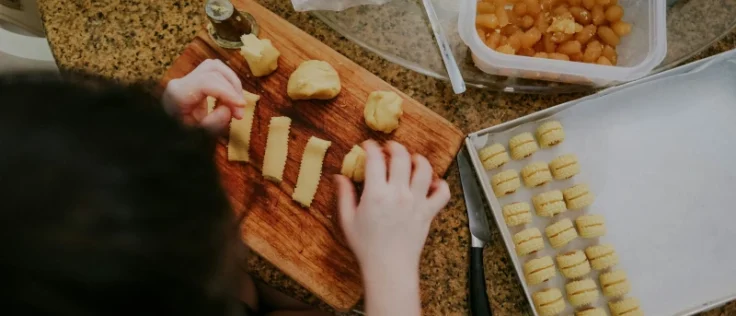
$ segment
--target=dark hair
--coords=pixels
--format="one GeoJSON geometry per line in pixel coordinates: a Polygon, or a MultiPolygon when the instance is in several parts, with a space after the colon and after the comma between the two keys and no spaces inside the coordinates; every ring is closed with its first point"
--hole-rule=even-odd
{"type": "Polygon", "coordinates": [[[121,86],[93,76],[60,78],[52,74],[0,75],[0,281],[7,292],[0,296],[0,306],[6,311],[18,311],[24,314],[72,315],[134,315],[138,314],[179,315],[221,315],[232,313],[230,299],[237,228],[219,181],[213,158],[214,141],[201,129],[187,127],[167,116],[156,98],[139,89],[121,86]]]}

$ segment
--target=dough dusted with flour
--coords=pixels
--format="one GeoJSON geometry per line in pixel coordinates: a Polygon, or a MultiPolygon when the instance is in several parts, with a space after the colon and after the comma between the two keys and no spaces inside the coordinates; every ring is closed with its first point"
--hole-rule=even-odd
{"type": "Polygon", "coordinates": [[[297,69],[290,76],[287,87],[287,93],[291,99],[296,100],[315,99],[326,100],[331,99],[337,96],[341,90],[341,84],[339,76],[336,70],[327,62],[316,60],[310,60],[301,63],[297,69]]]}
{"type": "Polygon", "coordinates": [[[278,68],[278,60],[280,53],[273,45],[269,39],[258,39],[254,34],[249,34],[241,37],[242,45],[240,53],[245,59],[253,75],[257,77],[265,76],[270,74],[278,68]]]}
{"type": "Polygon", "coordinates": [[[366,123],[372,130],[381,131],[385,133],[390,133],[399,127],[399,120],[403,113],[402,104],[403,100],[399,95],[394,92],[388,91],[374,91],[369,96],[365,106],[364,113],[366,123]]]}

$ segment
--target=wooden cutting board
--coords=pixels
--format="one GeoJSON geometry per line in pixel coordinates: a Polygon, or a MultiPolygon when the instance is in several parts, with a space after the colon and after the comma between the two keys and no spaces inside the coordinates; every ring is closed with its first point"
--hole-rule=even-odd
{"type": "Polygon", "coordinates": [[[350,309],[362,295],[362,286],[358,263],[346,244],[337,219],[335,187],[329,176],[340,172],[342,159],[352,146],[367,139],[394,140],[404,144],[410,152],[423,154],[429,159],[437,175],[444,175],[460,147],[464,136],[460,130],[438,115],[332,49],[251,0],[233,0],[234,5],[239,9],[251,13],[259,23],[261,29],[259,37],[270,39],[281,54],[278,71],[260,79],[252,76],[245,61],[236,50],[223,49],[214,44],[204,29],[198,33],[165,75],[161,83],[163,88],[171,79],[184,77],[205,59],[220,59],[230,66],[240,77],[244,89],[262,96],[257,106],[251,136],[250,163],[236,163],[227,161],[227,138],[221,138],[217,148],[216,161],[222,176],[222,182],[235,212],[243,214],[242,237],[247,245],[329,304],[339,310],[350,309]],[[336,99],[329,101],[292,101],[287,97],[286,88],[289,76],[301,62],[311,59],[324,60],[332,65],[341,76],[342,90],[336,99]],[[290,199],[297,179],[302,154],[307,141],[312,135],[332,142],[324,161],[323,174],[318,191],[310,208],[303,208],[290,199]],[[289,116],[292,120],[288,157],[282,182],[278,185],[261,177],[261,170],[269,121],[272,116],[289,116]],[[369,93],[376,90],[391,90],[403,97],[404,114],[399,128],[389,135],[370,130],[364,122],[363,109],[369,93]]]}

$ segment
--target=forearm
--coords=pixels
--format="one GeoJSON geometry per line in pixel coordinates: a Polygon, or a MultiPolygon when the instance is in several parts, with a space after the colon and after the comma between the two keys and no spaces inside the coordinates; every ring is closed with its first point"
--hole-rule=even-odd
{"type": "Polygon", "coordinates": [[[365,287],[365,302],[367,315],[372,316],[383,316],[396,315],[417,316],[421,314],[421,308],[419,292],[419,281],[418,264],[412,263],[391,264],[384,262],[367,264],[363,267],[363,276],[365,287]]]}

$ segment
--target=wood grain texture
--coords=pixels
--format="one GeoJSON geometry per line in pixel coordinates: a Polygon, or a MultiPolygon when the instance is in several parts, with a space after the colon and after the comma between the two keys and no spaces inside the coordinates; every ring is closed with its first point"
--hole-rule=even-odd
{"type": "Polygon", "coordinates": [[[281,53],[278,70],[269,76],[258,78],[252,76],[246,63],[237,51],[223,49],[214,44],[204,30],[198,33],[165,75],[161,83],[161,89],[172,79],[183,77],[206,59],[221,59],[239,75],[245,89],[260,96],[253,123],[249,163],[236,163],[227,161],[227,139],[220,139],[215,160],[220,170],[223,184],[235,213],[243,214],[242,237],[246,244],[326,302],[339,310],[349,309],[358,301],[362,293],[361,277],[358,264],[348,247],[337,221],[335,187],[329,176],[340,172],[342,159],[354,145],[368,139],[381,141],[394,140],[404,144],[410,152],[423,154],[430,160],[437,175],[444,175],[461,145],[464,136],[460,130],[438,115],[332,49],[251,0],[234,0],[235,7],[252,14],[261,26],[260,38],[269,38],[281,53]],[[332,65],[341,76],[342,90],[338,97],[329,101],[292,101],[287,97],[286,88],[289,76],[301,62],[311,59],[324,60],[332,65]],[[302,207],[291,199],[297,178],[302,154],[311,135],[333,142],[324,159],[323,176],[310,209],[302,207]],[[289,116],[292,120],[289,151],[283,181],[277,185],[260,176],[269,122],[272,116],[289,116]],[[404,100],[401,126],[390,135],[370,130],[364,123],[363,108],[369,93],[376,90],[396,91],[404,100]]]}

